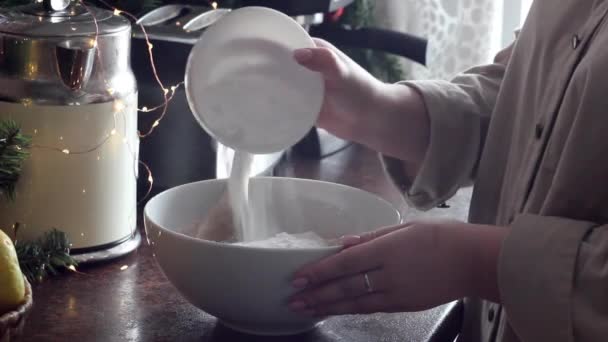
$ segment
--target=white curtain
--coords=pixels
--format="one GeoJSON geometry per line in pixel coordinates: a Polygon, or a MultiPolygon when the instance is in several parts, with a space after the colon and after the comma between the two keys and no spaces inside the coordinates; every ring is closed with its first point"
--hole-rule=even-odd
{"type": "Polygon", "coordinates": [[[403,62],[407,77],[413,79],[449,79],[459,72],[475,65],[489,62],[501,45],[503,0],[375,0],[377,22],[381,26],[429,38],[429,43],[426,68],[407,62],[403,62]]]}

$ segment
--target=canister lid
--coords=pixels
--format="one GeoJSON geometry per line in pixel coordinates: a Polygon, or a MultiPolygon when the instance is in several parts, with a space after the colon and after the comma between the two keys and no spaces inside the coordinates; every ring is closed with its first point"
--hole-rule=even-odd
{"type": "Polygon", "coordinates": [[[30,5],[8,8],[0,8],[0,33],[34,38],[55,37],[69,37],[92,36],[96,34],[103,35],[128,30],[131,26],[129,20],[110,11],[83,4],[79,1],[71,0],[42,0],[30,5]]]}

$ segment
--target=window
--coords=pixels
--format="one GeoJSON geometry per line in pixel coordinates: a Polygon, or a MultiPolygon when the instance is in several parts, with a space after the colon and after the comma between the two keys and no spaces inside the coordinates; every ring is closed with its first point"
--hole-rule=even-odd
{"type": "Polygon", "coordinates": [[[502,15],[497,16],[502,19],[502,23],[501,38],[499,39],[501,47],[505,47],[514,40],[514,30],[522,26],[524,22],[533,1],[534,0],[499,0],[503,2],[502,11],[502,15]]]}
{"type": "Polygon", "coordinates": [[[533,1],[534,0],[522,0],[521,9],[520,25],[523,25],[533,1]]]}

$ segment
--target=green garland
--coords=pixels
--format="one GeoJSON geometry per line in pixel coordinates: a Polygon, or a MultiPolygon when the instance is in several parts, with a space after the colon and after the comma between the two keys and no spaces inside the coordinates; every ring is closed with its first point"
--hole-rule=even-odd
{"type": "MultiPolygon", "coordinates": [[[[48,276],[53,276],[58,274],[61,269],[70,269],[74,270],[77,263],[70,255],[70,243],[65,233],[54,228],[50,231],[45,233],[42,237],[35,241],[31,242],[23,242],[16,238],[14,243],[21,269],[23,273],[30,282],[41,282],[48,276]]],[[[18,235],[18,225],[15,226],[15,235],[18,235]]]]}
{"type": "Polygon", "coordinates": [[[15,196],[15,186],[21,174],[23,161],[29,157],[29,148],[31,143],[31,139],[21,133],[19,125],[14,120],[7,120],[0,123],[0,197],[5,197],[12,201],[15,196]]]}
{"type": "MultiPolygon", "coordinates": [[[[77,265],[76,261],[70,256],[70,244],[66,234],[55,229],[52,230],[36,241],[30,242],[23,242],[18,239],[19,223],[15,223],[13,237],[21,270],[30,282],[41,282],[46,276],[57,274],[59,269],[77,265]]],[[[31,143],[31,137],[22,134],[19,124],[12,120],[0,121],[0,199],[11,201],[15,199],[15,187],[21,175],[23,162],[30,156],[29,150],[31,143]]]]}

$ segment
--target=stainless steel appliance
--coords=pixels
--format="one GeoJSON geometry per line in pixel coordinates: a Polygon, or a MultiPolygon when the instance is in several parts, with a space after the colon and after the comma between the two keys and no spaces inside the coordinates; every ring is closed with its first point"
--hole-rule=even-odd
{"type": "Polygon", "coordinates": [[[23,239],[35,239],[55,226],[68,234],[75,254],[117,248],[123,253],[136,247],[139,240],[136,230],[136,182],[139,139],[137,135],[137,87],[130,65],[131,24],[128,20],[109,11],[66,0],[42,0],[27,6],[0,10],[0,119],[10,118],[20,123],[24,132],[33,138],[33,146],[17,188],[17,196],[14,202],[0,198],[0,227],[8,230],[16,222],[20,223],[19,237],[23,239]]]}

